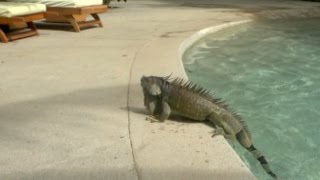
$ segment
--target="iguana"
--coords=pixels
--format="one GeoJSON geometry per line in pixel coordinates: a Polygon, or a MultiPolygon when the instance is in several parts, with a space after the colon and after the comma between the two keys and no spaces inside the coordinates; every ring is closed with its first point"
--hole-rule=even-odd
{"type": "Polygon", "coordinates": [[[170,76],[164,77],[150,76],[146,77],[144,75],[141,79],[141,84],[144,96],[144,104],[150,115],[147,119],[154,121],[165,121],[170,115],[172,113],[189,118],[193,120],[203,121],[208,120],[214,124],[215,130],[213,136],[218,135],[222,135],[226,138],[231,139],[237,139],[240,144],[255,156],[255,157],[260,163],[266,172],[272,177],[277,178],[276,174],[272,172],[267,161],[260,151],[255,148],[252,141],[250,133],[245,123],[238,114],[231,110],[221,99],[215,98],[213,96],[210,92],[199,86],[189,81],[186,81],[180,78],[170,78],[170,76]]]}

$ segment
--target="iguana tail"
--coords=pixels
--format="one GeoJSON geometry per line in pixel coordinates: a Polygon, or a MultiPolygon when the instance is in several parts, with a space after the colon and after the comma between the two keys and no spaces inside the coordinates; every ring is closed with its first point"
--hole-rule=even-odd
{"type": "Polygon", "coordinates": [[[253,144],[250,136],[246,131],[245,129],[244,129],[237,133],[236,137],[240,144],[244,147],[255,156],[255,158],[259,161],[261,165],[268,174],[274,178],[277,178],[276,174],[272,172],[268,163],[265,158],[260,151],[255,148],[253,144]]]}

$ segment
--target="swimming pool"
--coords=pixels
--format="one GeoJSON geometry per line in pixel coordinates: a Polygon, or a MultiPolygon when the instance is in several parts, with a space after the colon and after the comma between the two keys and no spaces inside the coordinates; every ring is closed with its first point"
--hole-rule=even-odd
{"type": "MultiPolygon", "coordinates": [[[[184,65],[189,79],[215,92],[216,96],[224,99],[234,109],[240,114],[247,123],[252,134],[255,146],[261,150],[266,157],[272,169],[281,179],[303,180],[315,180],[320,178],[320,110],[320,19],[292,19],[288,20],[261,20],[225,29],[213,34],[208,35],[204,38],[198,41],[184,53],[183,58],[184,65]]],[[[238,143],[234,143],[236,151],[258,179],[270,179],[252,155],[241,147],[238,143]]]]}

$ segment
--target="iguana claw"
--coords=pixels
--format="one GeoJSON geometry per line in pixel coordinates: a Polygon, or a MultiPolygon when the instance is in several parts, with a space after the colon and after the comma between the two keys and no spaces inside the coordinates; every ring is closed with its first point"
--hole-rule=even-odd
{"type": "Polygon", "coordinates": [[[218,135],[220,135],[224,136],[225,134],[224,130],[220,128],[216,128],[212,133],[212,138],[213,138],[218,135]]]}
{"type": "Polygon", "coordinates": [[[148,121],[150,121],[150,123],[158,122],[162,122],[161,121],[157,119],[153,116],[148,116],[148,118],[147,116],[145,120],[148,121]]]}

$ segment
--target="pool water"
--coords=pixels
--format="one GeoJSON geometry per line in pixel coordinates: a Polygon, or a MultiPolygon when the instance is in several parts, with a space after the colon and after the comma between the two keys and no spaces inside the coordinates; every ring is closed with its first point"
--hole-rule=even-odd
{"type": "MultiPolygon", "coordinates": [[[[234,109],[240,114],[247,123],[252,134],[255,146],[263,152],[272,169],[281,179],[300,180],[316,180],[320,179],[320,68],[320,19],[291,19],[287,20],[257,21],[236,26],[208,35],[197,42],[185,52],[183,59],[185,68],[189,79],[211,90],[218,97],[222,98],[234,109]]],[[[258,179],[271,179],[249,152],[245,150],[237,143],[233,143],[236,151],[258,179]]]]}

